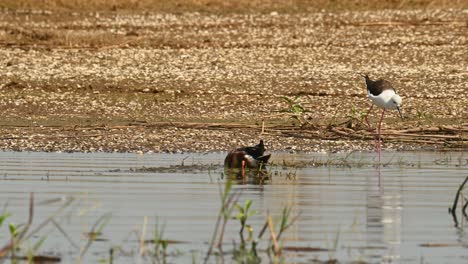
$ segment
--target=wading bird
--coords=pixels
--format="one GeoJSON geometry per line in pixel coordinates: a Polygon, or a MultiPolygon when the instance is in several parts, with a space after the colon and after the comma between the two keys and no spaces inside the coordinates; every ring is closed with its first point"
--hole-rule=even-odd
{"type": "Polygon", "coordinates": [[[245,172],[246,168],[261,169],[268,161],[271,155],[272,154],[264,155],[265,149],[263,140],[260,140],[260,143],[254,146],[238,148],[229,152],[225,158],[224,165],[226,169],[234,169],[239,170],[241,176],[245,178],[245,172]]]}
{"type": "Polygon", "coordinates": [[[401,112],[400,107],[402,103],[402,98],[398,95],[390,82],[386,80],[380,79],[374,81],[369,78],[367,74],[361,74],[360,75],[365,78],[366,85],[367,89],[368,97],[373,103],[369,109],[366,115],[365,120],[368,126],[371,133],[374,133],[372,128],[369,123],[368,117],[374,105],[377,105],[378,107],[383,109],[381,115],[380,122],[379,120],[376,141],[376,146],[379,157],[379,164],[381,159],[381,126],[384,116],[386,109],[392,110],[396,109],[399,113],[400,117],[403,119],[401,112]]]}

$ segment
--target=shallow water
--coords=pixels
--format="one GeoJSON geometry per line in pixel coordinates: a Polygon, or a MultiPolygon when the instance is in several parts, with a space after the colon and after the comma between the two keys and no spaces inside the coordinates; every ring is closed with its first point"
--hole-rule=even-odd
{"type": "MultiPolygon", "coordinates": [[[[349,154],[301,154],[273,153],[273,161],[280,165],[267,168],[274,175],[262,185],[251,182],[236,182],[234,189],[241,191],[240,202],[252,199],[252,209],[259,213],[248,220],[254,231],[254,235],[258,235],[268,211],[276,220],[285,206],[292,208],[292,216],[299,215],[298,219],[282,237],[282,245],[286,247],[308,247],[327,249],[327,251],[312,251],[305,248],[298,252],[285,250],[283,255],[287,262],[306,263],[316,259],[325,260],[335,258],[344,263],[359,260],[373,263],[388,262],[421,263],[466,263],[468,259],[468,237],[464,231],[465,221],[459,214],[457,228],[447,209],[452,203],[456,190],[468,174],[468,158],[464,152],[384,152],[381,170],[370,164],[375,162],[375,153],[356,153],[349,154]]],[[[34,236],[32,242],[45,234],[47,238],[39,253],[59,255],[64,263],[77,259],[87,240],[83,234],[90,231],[98,219],[108,213],[112,215],[104,226],[99,241],[95,241],[83,257],[83,263],[109,258],[109,248],[120,246],[124,250],[115,254],[114,263],[121,263],[150,260],[138,258],[139,233],[145,228],[145,239],[153,239],[156,221],[165,226],[163,238],[179,242],[168,245],[169,261],[190,263],[194,257],[197,263],[202,262],[213,232],[220,205],[220,186],[224,181],[222,165],[225,153],[193,154],[128,154],[106,153],[52,153],[0,152],[0,197],[4,211],[11,214],[6,222],[25,223],[28,216],[29,192],[35,193],[34,227],[45,220],[70,197],[76,199],[54,219],[68,238],[50,223],[34,236]]],[[[236,219],[228,223],[224,240],[226,252],[232,247],[233,241],[239,242],[239,224],[236,219]]],[[[8,238],[7,226],[1,228],[0,242],[4,245],[8,238]]],[[[266,249],[266,242],[258,246],[266,249]]],[[[231,260],[229,253],[223,259],[231,260]]],[[[212,257],[209,262],[215,262],[216,258],[212,257]]]]}

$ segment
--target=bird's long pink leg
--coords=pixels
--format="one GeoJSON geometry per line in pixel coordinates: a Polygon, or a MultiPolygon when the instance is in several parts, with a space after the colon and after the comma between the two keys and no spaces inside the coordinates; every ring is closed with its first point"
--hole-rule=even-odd
{"type": "Polygon", "coordinates": [[[377,147],[377,138],[369,122],[368,117],[370,113],[373,108],[374,105],[372,103],[371,106],[368,111],[365,118],[366,123],[368,127],[370,133],[374,136],[374,140],[377,147]]]}
{"type": "Polygon", "coordinates": [[[377,146],[379,158],[379,165],[381,161],[381,125],[384,117],[385,111],[385,109],[383,109],[379,123],[378,128],[378,142],[377,146]]]}
{"type": "Polygon", "coordinates": [[[246,161],[244,160],[242,160],[241,167],[241,172],[242,178],[245,178],[245,173],[246,161]]]}

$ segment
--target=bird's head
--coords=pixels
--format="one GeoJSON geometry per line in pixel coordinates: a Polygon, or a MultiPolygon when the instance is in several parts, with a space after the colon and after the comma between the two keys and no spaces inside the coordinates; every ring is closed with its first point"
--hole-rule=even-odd
{"type": "Polygon", "coordinates": [[[403,117],[400,109],[402,102],[402,98],[397,94],[396,94],[392,96],[390,103],[392,104],[393,108],[398,110],[399,113],[401,118],[403,119],[403,117]]]}

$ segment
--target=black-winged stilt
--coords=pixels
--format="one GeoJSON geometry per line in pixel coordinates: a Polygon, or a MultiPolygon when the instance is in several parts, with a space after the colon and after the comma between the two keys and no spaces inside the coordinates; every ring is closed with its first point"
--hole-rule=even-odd
{"type": "Polygon", "coordinates": [[[381,126],[384,116],[386,109],[392,110],[396,109],[399,113],[400,117],[403,119],[401,112],[400,107],[402,103],[402,98],[398,95],[390,82],[386,80],[380,79],[374,81],[369,78],[367,74],[359,74],[365,78],[365,80],[367,89],[368,97],[373,103],[369,109],[366,115],[365,119],[371,133],[373,133],[373,130],[369,123],[368,118],[369,114],[375,104],[376,105],[384,110],[382,111],[380,120],[378,124],[378,128],[376,140],[376,145],[379,157],[379,165],[381,160],[381,126]]]}

